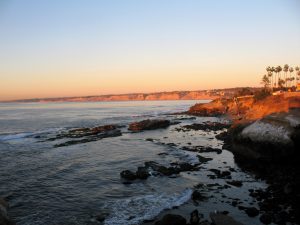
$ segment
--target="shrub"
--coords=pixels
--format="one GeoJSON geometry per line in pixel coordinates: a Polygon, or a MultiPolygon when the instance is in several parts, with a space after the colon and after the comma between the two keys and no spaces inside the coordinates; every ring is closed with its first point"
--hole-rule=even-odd
{"type": "Polygon", "coordinates": [[[266,89],[261,89],[263,90],[257,91],[254,93],[254,100],[257,101],[264,99],[271,95],[271,92],[270,91],[266,89]]]}

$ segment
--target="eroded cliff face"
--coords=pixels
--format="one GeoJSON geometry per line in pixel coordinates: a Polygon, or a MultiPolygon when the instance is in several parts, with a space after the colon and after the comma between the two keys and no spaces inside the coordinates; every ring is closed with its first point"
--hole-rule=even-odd
{"type": "Polygon", "coordinates": [[[262,100],[256,101],[253,97],[249,96],[230,99],[223,99],[219,98],[209,103],[203,104],[197,104],[191,107],[188,113],[193,115],[204,116],[211,116],[226,115],[230,117],[233,121],[238,122],[253,121],[264,117],[273,113],[286,112],[293,108],[300,108],[300,93],[292,94],[285,94],[278,96],[270,96],[262,100]]]}
{"type": "Polygon", "coordinates": [[[109,101],[142,101],[165,100],[212,100],[218,98],[219,96],[218,94],[208,93],[205,91],[176,91],[172,92],[168,92],[146,93],[127,94],[111,95],[88,96],[84,97],[68,97],[56,98],[40,99],[18,100],[21,102],[86,102],[109,101]]]}

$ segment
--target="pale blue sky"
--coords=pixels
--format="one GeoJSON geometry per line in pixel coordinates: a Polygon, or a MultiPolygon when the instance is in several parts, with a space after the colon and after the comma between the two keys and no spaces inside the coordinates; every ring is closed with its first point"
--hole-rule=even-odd
{"type": "Polygon", "coordinates": [[[259,85],[259,80],[267,65],[300,64],[300,0],[142,0],[100,0],[96,1],[52,0],[0,0],[0,99],[65,96],[113,93],[161,91],[178,90],[191,90],[252,85],[259,85]]]}

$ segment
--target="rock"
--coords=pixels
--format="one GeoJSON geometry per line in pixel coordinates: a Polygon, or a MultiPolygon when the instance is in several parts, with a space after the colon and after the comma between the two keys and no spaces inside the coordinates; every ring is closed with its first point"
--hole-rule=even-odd
{"type": "Polygon", "coordinates": [[[241,181],[234,180],[230,181],[227,181],[225,182],[229,184],[237,187],[241,187],[243,185],[241,181]]]}
{"type": "Polygon", "coordinates": [[[208,158],[198,155],[197,156],[197,157],[200,163],[205,163],[214,159],[211,158],[208,158]]]}
{"type": "Polygon", "coordinates": [[[104,138],[114,137],[121,136],[122,134],[120,130],[115,129],[107,130],[103,130],[99,128],[95,129],[96,128],[85,128],[90,130],[86,133],[83,133],[74,135],[70,133],[64,134],[52,139],[52,141],[55,140],[63,138],[71,138],[76,140],[72,140],[64,142],[59,144],[55,144],[54,147],[62,147],[72,145],[85,143],[92,142],[100,140],[104,138]]]}
{"type": "Polygon", "coordinates": [[[260,220],[263,224],[271,224],[272,222],[272,216],[270,214],[264,213],[266,214],[261,215],[260,220]]]}
{"type": "Polygon", "coordinates": [[[125,170],[120,173],[121,178],[123,178],[129,180],[133,180],[137,179],[137,178],[136,174],[129,170],[125,170]]]}
{"type": "Polygon", "coordinates": [[[197,124],[195,123],[190,125],[186,125],[175,129],[175,130],[180,131],[202,130],[207,131],[217,131],[225,129],[230,127],[230,124],[221,123],[215,122],[203,122],[205,123],[197,124]]]}
{"type": "Polygon", "coordinates": [[[15,224],[10,218],[8,215],[7,211],[9,206],[7,202],[2,198],[0,198],[0,225],[15,225],[15,224]]]}
{"type": "Polygon", "coordinates": [[[186,219],[183,217],[179,215],[171,214],[167,214],[162,218],[163,219],[154,224],[159,225],[186,225],[186,219]]]}
{"type": "Polygon", "coordinates": [[[107,216],[109,216],[109,213],[105,212],[101,212],[103,213],[100,213],[96,215],[96,219],[97,221],[102,222],[106,219],[107,216]]]}
{"type": "Polygon", "coordinates": [[[164,128],[168,127],[170,125],[170,121],[168,120],[151,120],[147,119],[149,120],[144,120],[139,122],[135,122],[130,124],[128,130],[132,131],[137,132],[145,130],[150,130],[164,128]]]}
{"type": "Polygon", "coordinates": [[[136,177],[139,179],[147,179],[150,175],[146,167],[138,167],[136,174],[136,177]]]}
{"type": "Polygon", "coordinates": [[[207,197],[202,194],[202,193],[197,190],[193,191],[193,192],[191,197],[193,201],[202,201],[207,199],[207,197]]]}
{"type": "Polygon", "coordinates": [[[154,140],[155,139],[149,138],[147,138],[146,141],[153,142],[154,140]]]}
{"type": "Polygon", "coordinates": [[[259,215],[259,210],[254,207],[249,207],[251,208],[248,208],[245,210],[246,214],[250,217],[257,217],[255,216],[259,215]]]}
{"type": "Polygon", "coordinates": [[[194,210],[190,215],[190,224],[193,225],[198,225],[198,224],[200,220],[198,210],[194,210]]]}
{"type": "Polygon", "coordinates": [[[234,220],[231,216],[222,214],[223,213],[210,213],[210,217],[213,223],[213,224],[218,225],[243,225],[243,224],[234,220]]]}

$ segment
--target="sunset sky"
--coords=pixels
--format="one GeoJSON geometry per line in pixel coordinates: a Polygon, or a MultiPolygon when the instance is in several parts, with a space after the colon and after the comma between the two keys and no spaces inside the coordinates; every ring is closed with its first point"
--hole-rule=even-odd
{"type": "Polygon", "coordinates": [[[146,92],[181,90],[193,90],[245,86],[259,86],[261,77],[268,65],[274,66],[286,64],[293,66],[300,65],[300,0],[122,0],[89,0],[85,1],[65,0],[0,0],[0,100],[22,99],[26,98],[91,95],[121,93],[146,92]]]}

